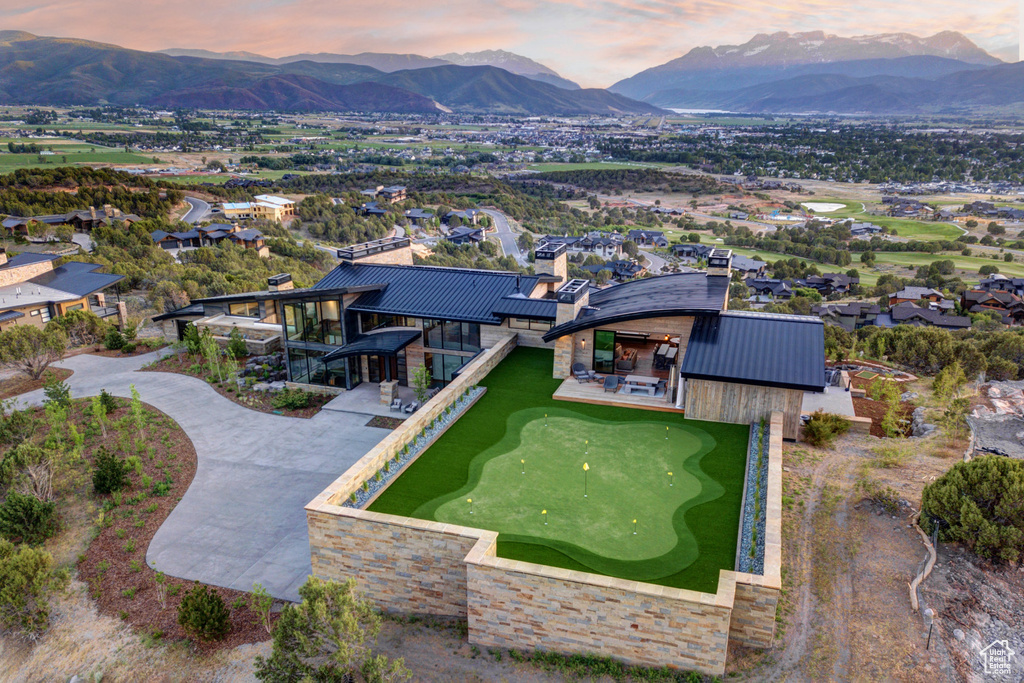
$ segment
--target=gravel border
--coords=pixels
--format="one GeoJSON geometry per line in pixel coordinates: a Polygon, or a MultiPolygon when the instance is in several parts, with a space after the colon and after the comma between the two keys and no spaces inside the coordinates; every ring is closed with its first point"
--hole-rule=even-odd
{"type": "Polygon", "coordinates": [[[741,523],[741,538],[737,565],[740,572],[763,575],[764,567],[764,542],[765,534],[770,432],[770,423],[766,420],[756,423],[752,423],[748,448],[747,471],[746,485],[741,523]],[[761,448],[761,465],[758,469],[758,447],[759,437],[761,448]],[[755,500],[759,502],[759,509],[755,518],[755,500]],[[753,537],[756,529],[756,541],[753,537]]]}
{"type": "Polygon", "coordinates": [[[433,444],[433,442],[468,410],[485,390],[482,386],[474,386],[464,393],[454,402],[452,412],[442,412],[430,426],[414,437],[413,441],[407,445],[407,451],[403,448],[388,464],[388,471],[379,470],[380,478],[373,476],[365,481],[369,486],[365,489],[361,487],[355,492],[356,498],[354,502],[349,498],[342,503],[342,507],[361,509],[371,501],[399,475],[407,465],[433,444]]]}

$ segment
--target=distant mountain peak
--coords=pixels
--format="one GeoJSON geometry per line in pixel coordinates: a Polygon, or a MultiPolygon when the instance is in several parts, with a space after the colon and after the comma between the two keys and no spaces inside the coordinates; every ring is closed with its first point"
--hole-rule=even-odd
{"type": "Polygon", "coordinates": [[[492,66],[506,70],[514,74],[525,76],[568,89],[575,89],[579,88],[578,84],[563,78],[552,69],[530,58],[507,51],[498,49],[466,53],[450,53],[437,56],[436,59],[443,60],[459,66],[492,66]]]}

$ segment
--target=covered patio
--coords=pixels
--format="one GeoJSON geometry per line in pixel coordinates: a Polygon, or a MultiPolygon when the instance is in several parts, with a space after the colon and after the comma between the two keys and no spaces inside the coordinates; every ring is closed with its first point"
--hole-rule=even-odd
{"type": "Polygon", "coordinates": [[[614,390],[606,390],[604,384],[604,375],[599,379],[591,381],[579,382],[574,376],[564,380],[553,395],[554,399],[567,401],[671,412],[683,412],[681,408],[676,407],[673,400],[675,383],[670,380],[663,386],[655,385],[654,395],[638,391],[630,391],[625,384],[626,377],[619,377],[620,383],[614,390]]]}

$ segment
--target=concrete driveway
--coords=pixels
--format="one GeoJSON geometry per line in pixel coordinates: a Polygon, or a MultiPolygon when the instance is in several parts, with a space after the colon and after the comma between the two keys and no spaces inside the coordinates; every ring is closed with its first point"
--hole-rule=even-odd
{"type": "MultiPolygon", "coordinates": [[[[146,562],[171,576],[247,591],[258,581],[275,597],[298,601],[298,588],[304,583],[311,570],[304,506],[390,432],[364,426],[372,415],[354,412],[322,411],[311,419],[283,417],[247,409],[221,396],[201,380],[177,374],[136,371],[162,354],[158,352],[125,359],[78,355],[59,364],[75,371],[68,383],[75,398],[97,395],[102,388],[118,396],[130,397],[130,385],[134,383],[143,400],[172,417],[192,440],[198,455],[197,471],[191,486],[159,530],[148,548],[146,562]]],[[[41,390],[20,396],[20,400],[37,406],[43,399],[41,390]]]]}

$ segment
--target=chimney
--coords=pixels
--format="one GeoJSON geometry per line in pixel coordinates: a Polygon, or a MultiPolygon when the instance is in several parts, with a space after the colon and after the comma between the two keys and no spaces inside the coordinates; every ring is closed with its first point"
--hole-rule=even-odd
{"type": "Polygon", "coordinates": [[[402,237],[390,237],[345,247],[337,250],[337,257],[344,263],[355,265],[359,263],[367,263],[414,266],[410,237],[404,236],[402,237]]]}
{"type": "Polygon", "coordinates": [[[291,275],[286,273],[268,277],[268,291],[285,291],[294,289],[294,284],[291,275]]]}
{"type": "Polygon", "coordinates": [[[731,277],[732,271],[732,251],[728,249],[714,249],[708,256],[707,277],[720,276],[731,277]]]}
{"type": "Polygon", "coordinates": [[[103,209],[105,216],[109,218],[113,216],[113,209],[111,205],[109,204],[104,204],[103,209]]]}
{"type": "Polygon", "coordinates": [[[95,221],[97,218],[97,212],[95,206],[90,206],[90,215],[92,220],[95,221]]]}
{"type": "Polygon", "coordinates": [[[0,266],[6,265],[8,259],[6,249],[0,247],[0,266]]]}
{"type": "Polygon", "coordinates": [[[535,250],[535,271],[538,275],[556,277],[562,282],[567,281],[567,259],[565,243],[554,243],[535,250]]]}
{"type": "MultiPolygon", "coordinates": [[[[575,320],[581,309],[589,305],[589,280],[581,279],[575,279],[568,282],[556,291],[556,326],[575,320]]],[[[571,375],[571,367],[574,362],[578,346],[581,356],[585,352],[586,336],[590,331],[560,336],[555,342],[554,357],[553,378],[562,379],[571,375]]]]}

